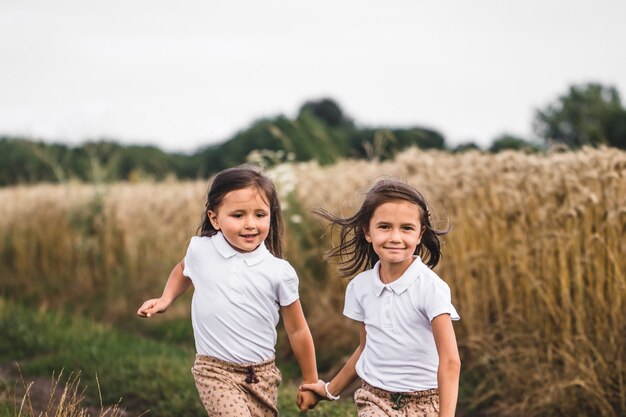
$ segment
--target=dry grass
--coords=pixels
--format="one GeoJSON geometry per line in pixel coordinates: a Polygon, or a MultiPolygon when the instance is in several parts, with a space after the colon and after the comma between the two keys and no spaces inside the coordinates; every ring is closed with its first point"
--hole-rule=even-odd
{"type": "MultiPolygon", "coordinates": [[[[353,347],[356,340],[352,325],[340,317],[345,282],[334,277],[334,267],[320,262],[330,239],[320,239],[321,226],[307,214],[311,208],[320,207],[348,214],[359,205],[364,192],[377,179],[387,175],[404,179],[424,192],[442,223],[451,222],[453,232],[445,238],[444,257],[437,271],[449,284],[462,319],[457,328],[464,361],[463,408],[495,415],[594,415],[612,417],[626,414],[626,275],[626,153],[613,149],[584,149],[578,152],[527,155],[510,151],[494,155],[471,152],[459,155],[408,150],[391,162],[347,161],[323,168],[313,163],[278,166],[272,173],[287,205],[285,212],[288,223],[287,256],[301,274],[302,296],[317,343],[322,365],[328,367],[353,347]]],[[[176,183],[100,186],[82,185],[17,187],[0,190],[0,284],[10,296],[53,307],[65,306],[113,321],[133,314],[140,299],[159,294],[171,266],[183,256],[186,242],[196,229],[207,183],[203,182],[176,183]]],[[[186,314],[188,306],[179,304],[177,313],[186,314]]]]}
{"type": "Polygon", "coordinates": [[[81,382],[79,374],[70,374],[68,378],[64,379],[62,370],[58,376],[53,375],[51,379],[46,381],[39,377],[37,381],[25,381],[23,376],[13,392],[11,416],[20,417],[123,417],[128,414],[118,405],[104,407],[101,402],[99,409],[85,406],[84,402],[83,389],[80,388],[81,382]]]}
{"type": "Polygon", "coordinates": [[[33,300],[51,308],[65,306],[104,319],[114,321],[128,316],[145,296],[158,294],[171,267],[183,257],[187,241],[195,232],[203,203],[202,198],[206,185],[199,182],[101,186],[75,184],[64,186],[42,185],[0,189],[0,248],[2,267],[0,281],[8,293],[25,300],[33,300]]]}

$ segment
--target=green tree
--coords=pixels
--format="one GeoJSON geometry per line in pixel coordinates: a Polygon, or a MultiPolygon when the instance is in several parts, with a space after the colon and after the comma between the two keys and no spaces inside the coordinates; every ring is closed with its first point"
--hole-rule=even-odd
{"type": "Polygon", "coordinates": [[[490,152],[495,153],[505,150],[521,150],[533,152],[539,151],[541,149],[539,145],[528,141],[522,138],[509,134],[504,134],[494,139],[489,149],[490,152]]]}
{"type": "Polygon", "coordinates": [[[460,153],[472,150],[476,150],[479,151],[482,149],[474,142],[469,141],[471,142],[467,142],[461,143],[452,149],[453,154],[454,153],[460,153]]]}
{"type": "Polygon", "coordinates": [[[603,144],[626,149],[626,111],[622,105],[619,93],[616,88],[595,83],[571,86],[568,92],[542,110],[536,110],[533,126],[536,134],[547,142],[554,141],[576,148],[585,145],[597,146],[603,144]]]}
{"type": "Polygon", "coordinates": [[[58,180],[59,173],[54,170],[52,165],[40,157],[46,154],[46,150],[51,147],[46,145],[25,139],[21,138],[0,137],[0,186],[12,185],[20,183],[53,182],[58,180]]]}
{"type": "Polygon", "coordinates": [[[324,99],[307,101],[300,109],[299,114],[309,112],[321,120],[329,126],[335,127],[344,124],[352,124],[352,121],[345,116],[340,106],[333,100],[329,98],[322,98],[324,99]]]}
{"type": "Polygon", "coordinates": [[[272,155],[276,160],[315,161],[324,164],[333,163],[341,158],[351,158],[390,159],[399,151],[411,146],[416,146],[422,149],[445,149],[445,139],[438,131],[417,127],[400,129],[384,128],[360,128],[346,116],[338,104],[329,98],[316,101],[308,101],[301,107],[297,118],[292,118],[282,115],[257,120],[222,143],[209,145],[190,154],[180,153],[167,153],[154,146],[133,145],[125,146],[106,138],[84,143],[74,148],[59,144],[46,144],[32,139],[0,137],[0,186],[18,183],[31,183],[41,181],[63,182],[71,178],[93,182],[102,182],[148,178],[160,180],[172,174],[179,178],[204,178],[225,168],[245,162],[250,155],[272,155]]]}

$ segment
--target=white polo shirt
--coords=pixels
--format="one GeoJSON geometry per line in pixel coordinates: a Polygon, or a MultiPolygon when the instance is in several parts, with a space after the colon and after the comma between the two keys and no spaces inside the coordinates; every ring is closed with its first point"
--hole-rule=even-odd
{"type": "Polygon", "coordinates": [[[194,287],[191,315],[197,353],[210,356],[233,363],[257,363],[274,357],[277,334],[276,329],[279,318],[279,306],[286,306],[298,300],[298,279],[295,271],[287,261],[275,257],[268,251],[263,243],[253,252],[241,253],[230,246],[221,232],[211,237],[192,237],[184,261],[184,275],[192,280],[194,287]]]}
{"type": "Polygon", "coordinates": [[[437,388],[438,355],[432,332],[431,322],[437,315],[450,314],[452,321],[460,318],[452,304],[450,290],[447,284],[422,262],[417,256],[413,262],[401,277],[389,284],[384,284],[379,277],[380,261],[371,269],[363,272],[355,277],[348,285],[345,298],[344,315],[350,318],[364,323],[366,331],[366,345],[356,365],[357,374],[365,381],[375,387],[394,392],[407,392],[437,388]]]}

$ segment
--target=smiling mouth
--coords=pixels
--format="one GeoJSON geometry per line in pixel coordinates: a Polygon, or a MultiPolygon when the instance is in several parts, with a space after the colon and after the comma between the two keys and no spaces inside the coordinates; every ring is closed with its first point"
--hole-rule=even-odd
{"type": "Polygon", "coordinates": [[[239,235],[244,238],[249,239],[255,238],[258,234],[247,234],[243,235],[239,235]]]}

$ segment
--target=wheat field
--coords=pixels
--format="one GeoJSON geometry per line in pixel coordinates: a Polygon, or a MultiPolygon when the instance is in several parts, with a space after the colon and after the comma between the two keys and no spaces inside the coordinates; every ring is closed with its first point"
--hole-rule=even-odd
{"type": "MultiPolygon", "coordinates": [[[[391,161],[343,161],[327,167],[315,163],[283,164],[268,170],[281,195],[286,223],[286,257],[300,274],[302,300],[316,343],[321,368],[330,372],[356,344],[354,324],[340,317],[346,280],[338,278],[335,266],[322,259],[334,240],[309,210],[320,207],[346,215],[357,209],[367,188],[378,179],[388,177],[402,179],[417,187],[427,198],[439,226],[451,225],[451,232],[444,237],[443,259],[435,270],[450,286],[461,321],[455,325],[463,362],[460,409],[467,415],[540,416],[596,416],[615,417],[626,415],[626,152],[607,148],[581,150],[530,155],[518,152],[453,154],[435,151],[406,150],[391,161]]],[[[129,320],[142,299],[159,295],[171,267],[183,257],[188,241],[198,227],[208,183],[203,181],[167,183],[34,185],[0,189],[0,285],[5,295],[43,309],[67,309],[113,323],[129,320]]],[[[170,315],[188,315],[188,304],[176,303],[170,315]]],[[[283,346],[278,355],[290,354],[283,346]]]]}

